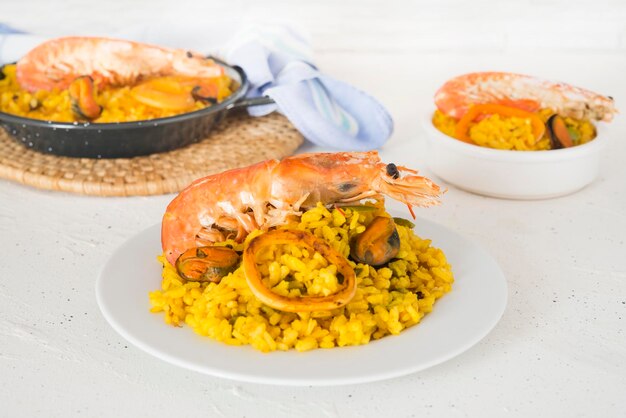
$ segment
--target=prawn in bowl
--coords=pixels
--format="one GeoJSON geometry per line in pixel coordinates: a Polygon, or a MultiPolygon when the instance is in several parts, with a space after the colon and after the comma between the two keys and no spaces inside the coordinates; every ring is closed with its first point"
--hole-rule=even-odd
{"type": "Polygon", "coordinates": [[[556,197],[574,192],[591,183],[599,174],[601,163],[601,153],[607,141],[603,122],[610,122],[617,112],[613,99],[578,87],[519,74],[487,72],[467,74],[449,80],[435,94],[436,109],[425,114],[423,120],[429,152],[427,163],[434,173],[448,182],[468,191],[494,197],[518,199],[540,199],[556,197]]]}
{"type": "Polygon", "coordinates": [[[443,133],[466,143],[495,149],[525,151],[561,149],[584,144],[594,139],[596,135],[594,121],[610,122],[617,111],[613,99],[581,88],[562,83],[553,82],[521,74],[492,72],[466,74],[447,81],[435,94],[435,104],[437,108],[432,117],[432,124],[443,133]]]}

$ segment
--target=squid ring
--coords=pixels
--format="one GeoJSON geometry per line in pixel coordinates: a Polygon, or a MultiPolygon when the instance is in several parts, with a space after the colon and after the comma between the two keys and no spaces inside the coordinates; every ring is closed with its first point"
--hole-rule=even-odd
{"type": "Polygon", "coordinates": [[[305,312],[331,310],[341,307],[349,303],[356,293],[356,275],[348,260],[328,244],[309,232],[298,230],[283,230],[269,231],[251,240],[244,252],[242,262],[247,283],[253,294],[263,303],[275,309],[290,312],[305,312]],[[342,288],[337,292],[327,296],[310,296],[288,297],[274,293],[262,283],[261,275],[256,264],[255,256],[262,248],[274,244],[293,244],[297,243],[318,252],[331,263],[337,266],[338,273],[343,276],[342,288]]]}

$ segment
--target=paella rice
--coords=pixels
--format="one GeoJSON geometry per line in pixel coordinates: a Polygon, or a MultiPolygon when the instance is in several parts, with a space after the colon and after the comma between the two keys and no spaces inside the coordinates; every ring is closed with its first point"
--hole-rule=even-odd
{"type": "MultiPolygon", "coordinates": [[[[416,324],[433,309],[435,301],[451,290],[454,277],[443,251],[432,246],[430,240],[419,238],[405,222],[397,222],[396,226],[400,240],[400,248],[396,257],[384,265],[376,267],[350,260],[350,239],[363,232],[376,216],[388,216],[381,204],[358,207],[328,209],[321,203],[306,212],[299,219],[278,228],[307,231],[326,242],[346,258],[356,273],[356,294],[347,305],[333,310],[306,312],[286,312],[271,308],[257,299],[248,287],[242,266],[223,278],[219,283],[188,281],[182,278],[175,267],[162,256],[158,257],[163,266],[161,288],[149,294],[152,312],[163,314],[166,323],[175,326],[186,324],[198,334],[232,345],[250,345],[263,352],[294,349],[301,351],[363,344],[390,335],[395,335],[416,324]]],[[[343,280],[336,267],[315,251],[308,250],[294,243],[267,246],[257,255],[256,260],[264,284],[274,292],[286,296],[325,296],[336,292],[343,280]]],[[[257,230],[249,235],[243,244],[228,240],[218,244],[242,251],[248,243],[263,232],[257,230]]]]}
{"type": "MultiPolygon", "coordinates": [[[[536,139],[533,133],[531,124],[529,119],[520,117],[509,117],[493,114],[469,124],[468,136],[474,144],[485,147],[506,150],[530,151],[547,150],[551,149],[551,144],[547,129],[542,138],[536,139]]],[[[584,144],[594,139],[596,135],[596,131],[592,123],[587,120],[580,120],[565,116],[564,121],[573,141],[574,146],[584,144]]],[[[437,109],[432,116],[432,124],[441,132],[451,137],[456,137],[455,132],[459,121],[453,117],[447,115],[437,109]]],[[[550,109],[541,109],[535,113],[545,124],[554,112],[550,109]]]]}

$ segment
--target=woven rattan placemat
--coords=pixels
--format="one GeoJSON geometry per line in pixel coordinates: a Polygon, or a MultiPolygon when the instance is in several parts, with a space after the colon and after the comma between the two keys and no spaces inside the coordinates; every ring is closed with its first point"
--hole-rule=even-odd
{"type": "Polygon", "coordinates": [[[272,158],[281,158],[292,154],[302,142],[303,138],[284,116],[276,113],[254,119],[244,114],[230,115],[205,140],[178,150],[142,157],[119,159],[95,159],[60,157],[40,153],[29,149],[8,136],[4,130],[0,128],[0,177],[38,188],[99,196],[153,195],[178,192],[196,178],[272,158]]]}

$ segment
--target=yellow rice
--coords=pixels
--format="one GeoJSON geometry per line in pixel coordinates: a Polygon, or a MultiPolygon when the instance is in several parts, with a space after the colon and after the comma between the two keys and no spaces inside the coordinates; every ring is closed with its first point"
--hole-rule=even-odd
{"type": "MultiPolygon", "coordinates": [[[[505,117],[494,113],[478,122],[470,124],[469,133],[470,139],[477,145],[496,149],[528,151],[533,150],[550,150],[550,140],[547,132],[538,141],[534,137],[529,119],[516,117],[505,117]]],[[[592,123],[586,120],[578,120],[567,117],[564,121],[574,140],[574,146],[590,142],[595,136],[595,129],[592,123]]],[[[446,135],[454,137],[456,125],[458,121],[454,118],[446,115],[436,109],[432,119],[433,125],[446,135]]],[[[540,109],[537,114],[545,123],[554,112],[551,109],[540,109]]]]}
{"type": "MultiPolygon", "coordinates": [[[[416,324],[431,311],[436,300],[451,290],[454,276],[442,250],[430,246],[430,240],[420,238],[408,227],[397,225],[400,241],[400,251],[396,258],[384,266],[377,268],[349,261],[357,276],[357,295],[344,307],[330,311],[303,313],[291,313],[275,310],[257,300],[248,287],[241,267],[222,279],[219,284],[211,283],[187,282],[178,275],[176,269],[161,255],[158,260],[163,264],[161,289],[149,293],[152,313],[163,312],[165,323],[176,326],[185,323],[197,333],[231,345],[250,345],[263,352],[293,349],[303,351],[319,348],[365,344],[388,335],[395,335],[416,324]]],[[[290,296],[305,295],[327,295],[336,291],[340,285],[336,268],[317,253],[311,253],[294,244],[270,247],[256,258],[265,284],[277,293],[290,296]]],[[[380,206],[376,211],[358,212],[350,209],[330,210],[320,204],[304,213],[298,222],[283,226],[308,231],[325,240],[344,256],[349,257],[349,238],[363,231],[376,215],[386,215],[380,206]]],[[[241,251],[245,245],[228,241],[222,244],[241,251]]],[[[248,237],[247,242],[262,232],[255,231],[248,237]]]]}
{"type": "MultiPolygon", "coordinates": [[[[2,70],[5,77],[0,80],[0,111],[11,114],[28,118],[61,122],[73,122],[77,121],[71,109],[71,104],[68,90],[58,90],[48,91],[40,90],[33,93],[21,89],[16,78],[16,65],[5,65],[2,70]]],[[[201,109],[207,105],[200,101],[196,101],[193,107],[182,111],[162,109],[146,105],[133,98],[131,94],[131,86],[115,87],[108,86],[96,91],[96,102],[103,107],[102,115],[91,122],[95,123],[128,122],[139,121],[172,116],[201,109]]],[[[231,95],[231,79],[225,75],[214,79],[218,85],[218,102],[231,95]]]]}

